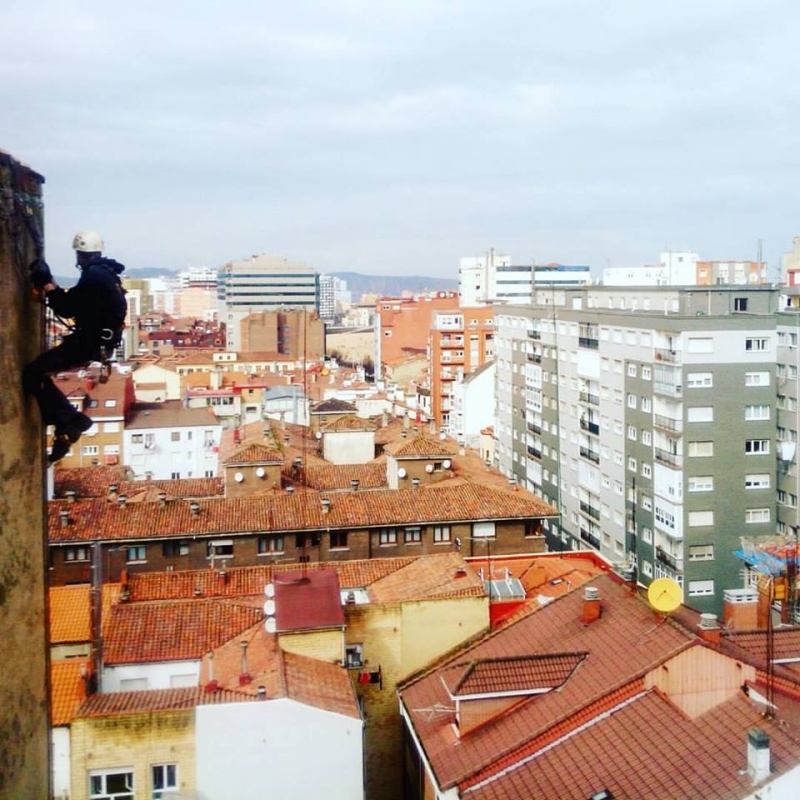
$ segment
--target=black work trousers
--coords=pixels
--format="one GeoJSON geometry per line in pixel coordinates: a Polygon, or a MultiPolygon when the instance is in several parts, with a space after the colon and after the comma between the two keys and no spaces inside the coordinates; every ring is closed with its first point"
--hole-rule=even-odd
{"type": "Polygon", "coordinates": [[[23,369],[23,387],[25,392],[35,397],[39,405],[42,421],[46,425],[55,425],[57,430],[62,428],[80,414],[57,387],[50,376],[59,372],[70,370],[101,358],[101,348],[79,332],[66,336],[60,344],[53,348],[44,352],[23,369]]]}

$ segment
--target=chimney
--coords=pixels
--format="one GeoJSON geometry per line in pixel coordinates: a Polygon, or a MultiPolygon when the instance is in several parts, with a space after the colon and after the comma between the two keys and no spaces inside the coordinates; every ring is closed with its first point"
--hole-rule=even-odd
{"type": "Polygon", "coordinates": [[[420,479],[416,477],[412,479],[412,485],[414,489],[415,489],[419,488],[420,484],[420,479]]]}
{"type": "Polygon", "coordinates": [[[159,507],[165,507],[166,505],[167,494],[165,491],[161,491],[157,494],[159,507]]]}
{"type": "Polygon", "coordinates": [[[331,502],[329,498],[321,498],[321,509],[323,514],[329,513],[331,506],[331,502]]]}
{"type": "Polygon", "coordinates": [[[259,685],[257,688],[257,697],[261,700],[265,700],[266,698],[266,687],[263,685],[259,685]]]}
{"type": "Polygon", "coordinates": [[[69,517],[69,513],[67,509],[61,509],[59,513],[60,518],[61,526],[64,527],[68,526],[70,522],[69,517]]]}
{"type": "Polygon", "coordinates": [[[241,672],[239,678],[239,686],[245,686],[251,682],[251,677],[248,672],[247,663],[247,649],[248,645],[247,641],[242,641],[241,644],[242,651],[241,664],[241,672]]]}
{"type": "Polygon", "coordinates": [[[108,499],[112,501],[117,498],[118,488],[119,488],[117,484],[111,484],[108,488],[108,499]]]}
{"type": "Polygon", "coordinates": [[[291,495],[292,494],[294,493],[294,487],[293,485],[290,485],[286,486],[286,492],[291,495]]]}
{"type": "Polygon", "coordinates": [[[700,614],[700,622],[698,626],[698,635],[704,641],[715,645],[719,645],[721,640],[721,631],[716,614],[706,612],[700,614]]]}
{"type": "Polygon", "coordinates": [[[130,588],[128,582],[128,569],[122,568],[120,575],[120,589],[119,602],[126,602],[130,600],[130,588]]]}
{"type": "Polygon", "coordinates": [[[128,500],[127,495],[123,494],[121,494],[117,497],[117,501],[119,508],[126,508],[127,498],[128,500]]]}
{"type": "Polygon", "coordinates": [[[75,490],[69,490],[65,491],[64,495],[67,502],[71,504],[76,501],[77,493],[75,490]]]}
{"type": "Polygon", "coordinates": [[[581,621],[584,625],[590,624],[600,618],[601,614],[601,609],[599,589],[588,585],[584,590],[584,594],[581,621]]]}
{"type": "Polygon", "coordinates": [[[200,505],[195,500],[189,504],[190,511],[193,518],[199,518],[200,514],[200,505]]]}
{"type": "Polygon", "coordinates": [[[353,492],[357,492],[359,488],[360,482],[358,479],[351,479],[350,484],[353,492]]]}
{"type": "Polygon", "coordinates": [[[727,629],[740,631],[755,630],[758,626],[758,593],[756,589],[725,589],[723,597],[723,623],[727,629]]]}
{"type": "Polygon", "coordinates": [[[747,771],[754,785],[762,781],[770,775],[770,739],[766,732],[759,728],[753,728],[748,731],[747,738],[747,771]]]}
{"type": "Polygon", "coordinates": [[[219,687],[218,683],[214,678],[213,660],[214,656],[213,651],[208,651],[208,663],[209,679],[205,686],[205,692],[216,692],[219,687]]]}

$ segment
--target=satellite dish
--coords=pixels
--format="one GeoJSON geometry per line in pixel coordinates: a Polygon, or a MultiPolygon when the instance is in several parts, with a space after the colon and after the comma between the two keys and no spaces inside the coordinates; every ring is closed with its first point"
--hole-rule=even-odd
{"type": "Polygon", "coordinates": [[[407,473],[407,471],[403,468],[399,468],[397,473],[398,477],[402,479],[406,477],[407,473]]]}
{"type": "Polygon", "coordinates": [[[268,598],[265,602],[264,607],[264,611],[267,616],[274,616],[276,609],[276,605],[274,599],[268,598]]]}
{"type": "Polygon", "coordinates": [[[443,465],[444,469],[450,469],[451,467],[451,463],[450,459],[446,459],[443,461],[443,465]]]}
{"type": "Polygon", "coordinates": [[[234,476],[236,483],[240,483],[244,481],[244,474],[241,472],[236,472],[234,476]]]}
{"type": "Polygon", "coordinates": [[[275,589],[274,584],[270,583],[265,585],[264,591],[266,596],[270,598],[274,597],[275,593],[275,589]]]}
{"type": "Polygon", "coordinates": [[[267,633],[273,634],[277,631],[277,626],[276,621],[274,617],[267,617],[265,621],[265,628],[267,633]]]}
{"type": "Polygon", "coordinates": [[[427,464],[425,468],[426,472],[429,474],[433,472],[434,468],[432,464],[427,464]]]}
{"type": "Polygon", "coordinates": [[[264,468],[259,466],[256,470],[256,474],[258,478],[262,478],[264,477],[266,473],[264,468]]]}
{"type": "Polygon", "coordinates": [[[654,610],[661,613],[668,613],[676,609],[682,603],[682,590],[679,584],[673,579],[664,577],[656,579],[650,584],[647,594],[649,603],[654,610]]]}

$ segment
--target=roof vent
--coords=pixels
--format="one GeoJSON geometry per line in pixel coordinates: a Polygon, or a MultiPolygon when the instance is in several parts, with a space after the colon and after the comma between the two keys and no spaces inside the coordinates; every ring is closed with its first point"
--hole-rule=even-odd
{"type": "Polygon", "coordinates": [[[698,626],[698,636],[704,641],[714,645],[719,645],[721,641],[722,630],[718,623],[717,615],[712,613],[701,613],[700,618],[700,622],[698,626]]]}
{"type": "Polygon", "coordinates": [[[119,488],[117,484],[111,484],[108,488],[108,493],[109,499],[115,499],[117,495],[119,488]]]}
{"type": "Polygon", "coordinates": [[[412,479],[412,485],[415,489],[419,487],[420,483],[420,479],[416,477],[412,479]]]}
{"type": "Polygon", "coordinates": [[[122,494],[117,497],[117,501],[118,505],[120,508],[124,508],[126,506],[127,500],[127,495],[123,494],[122,494]]]}
{"type": "Polygon", "coordinates": [[[713,630],[719,628],[717,615],[712,613],[705,612],[700,614],[700,628],[707,630],[713,630]]]}
{"type": "Polygon", "coordinates": [[[190,511],[192,517],[197,518],[200,516],[200,503],[194,501],[189,504],[190,511]]]}
{"type": "Polygon", "coordinates": [[[159,506],[162,507],[166,506],[167,494],[165,491],[160,491],[157,496],[158,498],[159,506]]]}
{"type": "Polygon", "coordinates": [[[599,588],[591,586],[586,586],[584,592],[584,600],[599,600],[599,588]]]}
{"type": "Polygon", "coordinates": [[[77,497],[77,492],[74,490],[67,490],[64,494],[66,500],[70,503],[74,503],[77,497]]]}
{"type": "Polygon", "coordinates": [[[356,597],[354,591],[348,591],[347,593],[345,602],[349,605],[353,605],[356,604],[356,597]]]}
{"type": "Polygon", "coordinates": [[[600,594],[598,587],[588,586],[584,588],[584,595],[581,618],[581,622],[585,625],[590,624],[600,618],[601,614],[600,594]]]}
{"type": "Polygon", "coordinates": [[[352,491],[356,492],[359,488],[360,482],[358,479],[352,479],[350,482],[351,487],[352,491]]]}
{"type": "Polygon", "coordinates": [[[294,493],[294,488],[296,488],[292,485],[288,485],[287,487],[286,485],[286,492],[291,495],[292,494],[294,493]]]}
{"type": "Polygon", "coordinates": [[[753,784],[757,784],[769,776],[770,772],[770,740],[768,735],[763,729],[753,728],[748,731],[747,738],[747,771],[752,780],[753,784]]]}
{"type": "Polygon", "coordinates": [[[321,509],[323,514],[329,513],[331,506],[331,502],[329,498],[321,498],[321,509]]]}
{"type": "Polygon", "coordinates": [[[60,512],[60,521],[62,526],[68,526],[70,522],[69,517],[69,511],[63,508],[60,512]]]}
{"type": "Polygon", "coordinates": [[[259,685],[257,688],[257,697],[262,700],[266,699],[266,687],[263,685],[259,685]]]}

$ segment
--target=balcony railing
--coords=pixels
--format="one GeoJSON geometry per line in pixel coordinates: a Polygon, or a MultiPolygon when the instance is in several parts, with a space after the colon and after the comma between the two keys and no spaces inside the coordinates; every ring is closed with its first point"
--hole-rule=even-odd
{"type": "Polygon", "coordinates": [[[527,356],[527,360],[530,362],[540,364],[542,363],[542,358],[541,354],[535,353],[529,353],[527,356]]]}
{"type": "Polygon", "coordinates": [[[580,447],[580,455],[596,464],[600,464],[600,456],[598,452],[586,447],[580,447]]]}
{"type": "Polygon", "coordinates": [[[600,520],[600,510],[593,506],[588,503],[581,501],[580,504],[580,510],[584,513],[598,521],[600,520]]]}
{"type": "Polygon", "coordinates": [[[527,333],[528,337],[535,340],[540,340],[541,338],[541,332],[536,330],[529,330],[527,333]]]}
{"type": "Polygon", "coordinates": [[[585,336],[579,336],[579,346],[590,349],[599,349],[599,341],[598,339],[585,336]]]}
{"type": "Polygon", "coordinates": [[[662,381],[654,381],[653,386],[653,390],[655,394],[663,395],[664,396],[677,398],[682,396],[682,384],[667,383],[662,381]]]}
{"type": "Polygon", "coordinates": [[[683,421],[679,419],[675,419],[660,415],[654,413],[653,418],[653,422],[654,426],[675,433],[682,433],[683,429],[683,421]]]}
{"type": "Polygon", "coordinates": [[[595,435],[599,435],[600,429],[599,424],[589,421],[581,419],[580,424],[581,429],[595,435]]]}
{"type": "Polygon", "coordinates": [[[537,434],[542,434],[542,426],[533,423],[528,422],[527,425],[527,431],[537,434]]]}
{"type": "Polygon", "coordinates": [[[655,348],[654,351],[655,360],[670,363],[677,363],[679,359],[676,351],[667,349],[655,348]]]}
{"type": "Polygon", "coordinates": [[[541,449],[528,445],[527,450],[528,455],[532,457],[540,460],[542,456],[542,452],[541,449]]]}
{"type": "Polygon", "coordinates": [[[581,391],[579,394],[579,399],[581,402],[597,406],[599,406],[599,395],[581,391]]]}
{"type": "Polygon", "coordinates": [[[683,572],[683,558],[678,558],[668,553],[660,547],[656,547],[656,556],[657,560],[666,565],[676,572],[683,572]]]}
{"type": "Polygon", "coordinates": [[[682,466],[682,455],[669,452],[669,451],[659,448],[654,448],[654,454],[655,460],[674,469],[680,469],[682,466]]]}

